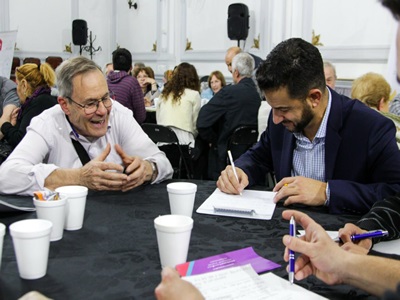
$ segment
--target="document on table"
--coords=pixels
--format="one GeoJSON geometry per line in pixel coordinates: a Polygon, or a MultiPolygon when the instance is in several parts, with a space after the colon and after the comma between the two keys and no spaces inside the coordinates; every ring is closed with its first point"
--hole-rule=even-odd
{"type": "Polygon", "coordinates": [[[265,275],[259,276],[250,265],[246,265],[222,270],[218,271],[185,277],[183,279],[190,282],[199,289],[205,298],[209,300],[216,299],[230,299],[234,300],[249,299],[272,299],[276,300],[281,299],[326,299],[322,297],[294,284],[293,286],[287,281],[271,273],[265,275]]]}
{"type": "Polygon", "coordinates": [[[244,190],[241,195],[234,195],[223,193],[217,188],[196,211],[198,213],[216,215],[245,218],[269,220],[272,218],[276,204],[272,201],[276,193],[274,192],[250,190],[244,190]]]}
{"type": "MultiPolygon", "coordinates": [[[[396,240],[386,241],[375,244],[374,245],[372,249],[373,250],[384,253],[400,255],[400,238],[396,240]]],[[[338,231],[326,231],[331,238],[332,236],[332,240],[338,236],[338,231]]],[[[301,234],[299,235],[304,235],[306,231],[302,230],[297,231],[301,234]]]]}
{"type": "Polygon", "coordinates": [[[25,198],[21,199],[16,197],[10,196],[2,196],[2,198],[0,198],[0,212],[4,212],[23,211],[30,212],[36,210],[33,204],[32,198],[29,199],[29,200],[25,198]]]}

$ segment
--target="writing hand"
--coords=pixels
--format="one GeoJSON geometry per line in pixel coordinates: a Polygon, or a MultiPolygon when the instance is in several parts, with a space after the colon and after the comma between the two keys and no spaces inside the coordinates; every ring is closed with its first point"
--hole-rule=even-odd
{"type": "Polygon", "coordinates": [[[248,178],[244,171],[241,169],[236,167],[237,179],[233,171],[232,166],[228,165],[221,173],[221,174],[218,179],[217,183],[217,187],[223,192],[230,194],[240,194],[243,190],[249,183],[248,178]]]}
{"type": "Polygon", "coordinates": [[[276,203],[281,200],[284,200],[284,206],[286,206],[295,203],[300,203],[311,206],[316,206],[323,205],[326,200],[326,183],[312,179],[301,176],[297,176],[295,177],[286,177],[276,184],[273,191],[277,193],[274,198],[274,202],[276,203]]]}

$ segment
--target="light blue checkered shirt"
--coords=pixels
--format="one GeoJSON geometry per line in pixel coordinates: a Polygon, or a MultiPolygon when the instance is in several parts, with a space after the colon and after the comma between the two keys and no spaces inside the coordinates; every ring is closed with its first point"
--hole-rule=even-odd
{"type": "Polygon", "coordinates": [[[330,111],[332,98],[329,89],[327,89],[329,94],[328,104],[320,126],[312,142],[301,133],[294,133],[296,140],[296,147],[294,151],[292,171],[291,172],[292,176],[302,176],[324,182],[326,182],[325,169],[325,140],[327,123],[330,111]]]}

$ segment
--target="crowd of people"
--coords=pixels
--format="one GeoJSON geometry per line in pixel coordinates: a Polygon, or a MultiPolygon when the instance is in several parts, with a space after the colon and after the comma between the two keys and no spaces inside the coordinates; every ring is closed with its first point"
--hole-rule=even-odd
{"type": "MultiPolygon", "coordinates": [[[[400,276],[400,261],[366,255],[374,242],[400,238],[400,118],[391,102],[391,87],[381,75],[369,72],[353,81],[351,99],[334,91],[337,78],[335,67],[323,59],[317,47],[300,38],[290,38],[278,44],[263,61],[236,47],[228,48],[225,61],[234,83],[228,85],[221,71],[212,71],[207,81],[212,97],[202,107],[200,78],[194,65],[184,62],[165,73],[163,87],[156,82],[153,68],[139,64],[132,67],[132,54],[126,49],[120,48],[114,51],[112,61],[103,72],[93,61],[81,56],[65,60],[55,71],[47,64],[26,64],[16,69],[16,83],[0,76],[1,92],[0,144],[8,144],[14,149],[0,167],[0,192],[6,194],[32,195],[35,190],[52,189],[65,185],[83,185],[92,190],[114,190],[127,191],[147,183],[154,184],[172,177],[173,169],[167,157],[139,126],[146,120],[146,107],[155,106],[157,123],[172,128],[183,145],[206,145],[208,158],[208,179],[215,180],[218,188],[228,194],[239,194],[248,186],[265,184],[266,174],[274,174],[276,180],[274,201],[287,206],[294,204],[325,208],[332,214],[352,214],[362,216],[356,224],[346,224],[339,232],[343,244],[339,246],[332,241],[321,227],[305,214],[290,210],[284,211],[282,217],[288,221],[292,215],[307,233],[301,238],[282,237],[286,249],[283,257],[287,260],[289,249],[303,254],[296,260],[295,277],[298,281],[313,274],[328,284],[350,284],[382,297],[387,290],[396,291],[400,276]],[[235,171],[227,162],[228,139],[233,130],[240,125],[259,125],[259,113],[263,101],[270,111],[261,129],[259,141],[235,161],[235,171]],[[351,241],[350,235],[376,229],[388,230],[389,235],[375,240],[367,239],[355,244],[351,241]],[[58,97],[51,96],[51,88],[57,84],[58,97]]],[[[202,299],[201,293],[171,270],[167,268],[162,272],[162,281],[155,291],[157,299],[202,299]]],[[[400,14],[398,1],[380,0],[398,18],[400,14]]]]}

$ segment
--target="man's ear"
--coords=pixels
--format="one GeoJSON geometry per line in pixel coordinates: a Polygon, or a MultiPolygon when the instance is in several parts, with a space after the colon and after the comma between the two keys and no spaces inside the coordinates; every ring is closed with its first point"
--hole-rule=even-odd
{"type": "Polygon", "coordinates": [[[63,97],[59,96],[57,100],[58,100],[58,102],[62,109],[65,114],[68,115],[70,114],[69,106],[68,103],[69,105],[68,99],[67,99],[63,97]]]}
{"type": "Polygon", "coordinates": [[[311,102],[312,107],[317,107],[321,101],[323,95],[320,89],[311,89],[309,92],[308,97],[311,102]]]}

